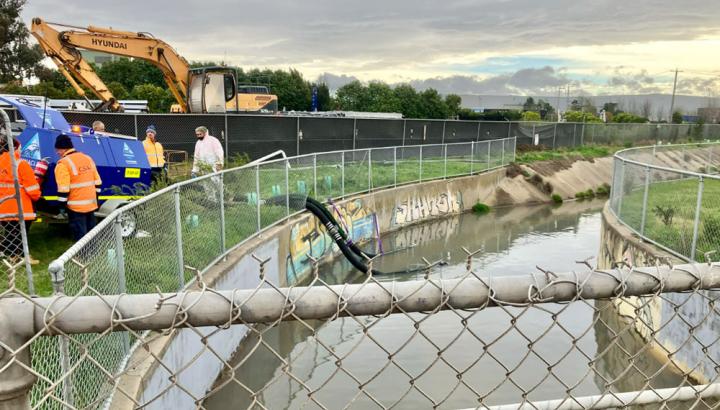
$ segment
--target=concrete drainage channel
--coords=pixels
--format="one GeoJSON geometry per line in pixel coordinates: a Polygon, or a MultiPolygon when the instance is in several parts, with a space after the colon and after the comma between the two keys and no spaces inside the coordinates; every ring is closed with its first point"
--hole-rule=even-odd
{"type": "MultiPolygon", "coordinates": [[[[338,222],[352,241],[361,243],[374,237],[379,233],[392,231],[430,220],[470,211],[474,204],[480,202],[494,206],[541,202],[548,202],[548,196],[523,178],[509,178],[504,167],[476,175],[431,181],[358,195],[335,203],[332,210],[338,222]]],[[[204,282],[215,289],[221,290],[254,288],[264,280],[284,287],[303,282],[312,274],[312,257],[328,260],[341,254],[334,247],[325,245],[331,242],[323,223],[311,214],[303,213],[286,222],[264,230],[230,253],[203,277],[204,282]],[[262,279],[257,276],[259,260],[264,261],[262,268],[262,279]],[[309,245],[306,238],[315,238],[309,245]]],[[[200,336],[188,329],[178,329],[167,335],[160,335],[145,349],[137,349],[128,360],[128,369],[118,386],[141,402],[161,396],[148,406],[162,408],[174,407],[181,408],[194,405],[190,395],[172,386],[170,368],[181,369],[178,383],[198,397],[202,397],[223,369],[221,361],[207,355],[192,359],[191,355],[201,347],[200,336]],[[154,356],[162,358],[163,367],[158,366],[154,356]]],[[[573,175],[580,170],[593,173],[594,178],[587,178],[585,189],[596,187],[596,178],[603,178],[607,173],[605,160],[597,160],[592,163],[583,161],[564,170],[557,170],[551,177],[561,181],[570,177],[582,182],[583,176],[573,175]]],[[[209,342],[214,353],[225,360],[230,359],[236,346],[248,335],[248,327],[237,325],[224,332],[222,341],[210,337],[209,342]]],[[[135,404],[123,394],[115,394],[112,399],[112,408],[132,408],[135,404]]],[[[215,329],[203,328],[208,336],[215,329]]]]}

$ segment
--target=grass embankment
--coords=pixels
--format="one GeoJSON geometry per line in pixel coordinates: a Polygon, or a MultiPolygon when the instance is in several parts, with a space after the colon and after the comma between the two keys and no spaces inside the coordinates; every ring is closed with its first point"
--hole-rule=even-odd
{"type": "MultiPolygon", "coordinates": [[[[645,218],[644,235],[655,241],[688,257],[691,255],[692,243],[698,191],[698,182],[696,178],[677,180],[663,180],[657,174],[649,187],[645,218]]],[[[720,251],[720,181],[712,179],[705,179],[703,190],[696,251],[696,260],[704,261],[704,252],[720,251]]],[[[637,231],[641,231],[643,208],[644,186],[641,180],[629,180],[624,183],[625,194],[620,205],[620,218],[637,231]]]]}
{"type": "Polygon", "coordinates": [[[561,148],[554,150],[536,150],[529,147],[519,146],[515,162],[519,164],[527,164],[540,161],[559,160],[568,160],[583,159],[588,160],[596,158],[607,157],[624,148],[623,146],[605,146],[593,145],[591,146],[586,146],[567,148],[561,148]]]}

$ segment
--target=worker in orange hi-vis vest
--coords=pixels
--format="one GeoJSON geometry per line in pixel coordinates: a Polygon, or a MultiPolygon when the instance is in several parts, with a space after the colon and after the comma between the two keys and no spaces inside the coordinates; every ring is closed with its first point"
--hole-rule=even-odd
{"type": "Polygon", "coordinates": [[[55,147],[56,152],[61,157],[55,168],[55,175],[58,191],[58,201],[66,206],[69,224],[74,240],[77,241],[95,226],[96,222],[94,211],[98,209],[97,197],[102,183],[94,161],[86,154],[76,151],[69,136],[61,134],[56,138],[55,147]]]}
{"type": "MultiPolygon", "coordinates": [[[[11,160],[7,141],[3,140],[0,144],[0,225],[2,229],[2,238],[0,238],[0,250],[4,256],[14,262],[18,262],[23,256],[23,249],[18,201],[17,202],[11,160]]],[[[28,232],[31,223],[36,217],[33,206],[33,202],[38,200],[41,195],[40,187],[29,164],[16,155],[17,173],[20,190],[20,198],[23,213],[22,219],[28,232]]],[[[15,152],[19,154],[19,143],[14,142],[15,152]]],[[[30,257],[31,264],[36,264],[40,262],[30,257]]]]}
{"type": "Polygon", "coordinates": [[[143,146],[147,156],[151,170],[151,174],[152,182],[155,183],[164,179],[165,169],[165,163],[163,147],[161,143],[157,142],[156,136],[157,132],[154,125],[149,125],[146,131],[146,138],[143,142],[143,146]]]}

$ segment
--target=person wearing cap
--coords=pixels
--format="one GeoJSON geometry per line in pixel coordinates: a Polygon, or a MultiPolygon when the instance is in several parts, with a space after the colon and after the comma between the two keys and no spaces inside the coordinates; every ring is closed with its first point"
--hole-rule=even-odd
{"type": "Polygon", "coordinates": [[[148,158],[151,169],[151,174],[152,182],[156,183],[162,179],[164,179],[164,169],[165,163],[163,147],[161,143],[157,142],[156,137],[157,132],[154,125],[149,125],[146,130],[146,138],[143,142],[143,146],[148,158]]]}
{"type": "MultiPolygon", "coordinates": [[[[12,168],[12,164],[7,141],[3,138],[0,144],[0,225],[2,229],[2,236],[0,240],[0,251],[14,263],[23,258],[23,248],[18,200],[14,198],[16,194],[12,168]]],[[[20,201],[23,213],[22,218],[26,231],[29,231],[31,222],[36,219],[33,203],[39,199],[41,195],[40,186],[36,180],[33,170],[29,164],[15,155],[16,159],[18,184],[20,188],[20,201]]],[[[14,139],[15,154],[19,152],[19,143],[14,139]]],[[[40,262],[30,257],[30,264],[36,264],[40,262]]]]}
{"type": "Polygon", "coordinates": [[[55,149],[60,158],[55,167],[55,177],[58,189],[58,201],[67,208],[68,219],[71,232],[76,242],[95,226],[96,222],[94,211],[98,209],[98,197],[102,183],[94,161],[87,155],[75,150],[71,139],[68,135],[61,134],[56,138],[55,149]]]}

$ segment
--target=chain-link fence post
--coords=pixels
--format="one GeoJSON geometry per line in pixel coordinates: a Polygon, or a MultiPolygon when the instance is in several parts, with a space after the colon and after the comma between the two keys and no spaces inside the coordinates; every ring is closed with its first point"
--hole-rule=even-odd
{"type": "Polygon", "coordinates": [[[341,197],[344,198],[345,196],[345,151],[343,151],[341,157],[341,197]]]}
{"type": "Polygon", "coordinates": [[[646,166],[645,171],[645,178],[644,189],[642,210],[640,230],[640,235],[644,235],[646,220],[647,208],[649,188],[650,185],[651,171],[649,166],[646,166]]]}
{"type": "Polygon", "coordinates": [[[260,170],[259,164],[255,166],[256,192],[256,205],[257,227],[257,233],[261,230],[262,225],[261,220],[260,195],[260,170]]]}
{"type": "Polygon", "coordinates": [[[396,145],[393,149],[393,186],[397,188],[397,147],[396,145]]]}
{"type": "Polygon", "coordinates": [[[352,149],[355,150],[356,150],[356,141],[358,132],[357,127],[357,118],[354,118],[353,121],[353,142],[352,149]]]}
{"type": "Polygon", "coordinates": [[[515,136],[514,138],[513,136],[513,140],[512,159],[513,157],[512,162],[514,162],[516,161],[517,149],[517,136],[515,136]]]}
{"type": "Polygon", "coordinates": [[[313,170],[313,194],[316,198],[318,196],[317,181],[317,155],[315,152],[313,155],[313,160],[312,164],[313,170]]]}
{"type": "Polygon", "coordinates": [[[224,182],[224,174],[222,171],[219,176],[219,207],[220,229],[220,233],[221,253],[224,253],[226,249],[226,226],[225,215],[224,182]]]}
{"type": "Polygon", "coordinates": [[[285,184],[286,206],[286,211],[288,218],[290,215],[290,202],[289,179],[289,172],[290,164],[289,159],[286,158],[284,164],[285,184]]]}
{"type": "Polygon", "coordinates": [[[300,156],[301,149],[300,145],[301,143],[302,135],[300,125],[300,117],[296,117],[296,155],[300,156]]]}
{"type": "MultiPolygon", "coordinates": [[[[115,254],[114,256],[117,267],[118,279],[118,293],[122,294],[127,293],[127,284],[125,268],[125,256],[122,232],[122,225],[120,217],[116,217],[113,224],[114,225],[115,247],[115,254]]],[[[121,337],[123,351],[125,355],[129,352],[130,348],[129,335],[124,332],[121,337]]]]}
{"type": "MultiPolygon", "coordinates": [[[[14,199],[17,205],[18,227],[19,227],[22,251],[28,284],[28,290],[30,294],[35,294],[33,275],[29,257],[30,253],[29,250],[27,234],[25,223],[25,210],[24,212],[21,196],[21,187],[19,182],[18,161],[15,155],[14,141],[10,124],[10,120],[5,110],[0,109],[0,114],[3,122],[9,153],[14,189],[14,199]]],[[[10,250],[3,249],[3,251],[9,251],[12,253],[7,257],[11,257],[13,252],[18,252],[14,249],[10,250]]],[[[5,198],[2,200],[14,200],[9,198],[5,198]]],[[[3,234],[8,236],[8,231],[3,234]]],[[[13,235],[17,235],[14,231],[13,235]]]]}
{"type": "Polygon", "coordinates": [[[423,147],[424,146],[420,145],[419,152],[419,181],[422,182],[423,164],[423,147]]]}
{"type": "Polygon", "coordinates": [[[695,213],[694,217],[693,234],[691,249],[690,254],[690,259],[695,262],[696,251],[700,221],[700,217],[702,205],[702,200],[704,185],[704,179],[702,175],[698,179],[698,183],[697,200],[695,213]]]}
{"type": "Polygon", "coordinates": [[[447,179],[447,149],[448,147],[446,143],[444,146],[443,144],[444,156],[444,168],[443,179],[447,179]]]}
{"type": "Polygon", "coordinates": [[[621,210],[622,206],[623,198],[625,194],[624,189],[625,167],[625,161],[621,158],[620,175],[618,190],[619,194],[618,201],[617,212],[617,216],[620,217],[621,215],[621,210]]]}
{"type": "Polygon", "coordinates": [[[225,153],[225,162],[227,163],[229,160],[229,138],[230,134],[228,128],[228,116],[226,113],[224,116],[224,131],[225,153]]]}
{"type": "Polygon", "coordinates": [[[505,144],[506,140],[504,140],[502,141],[501,154],[501,160],[500,164],[501,166],[504,165],[505,148],[505,144]]]}
{"type": "Polygon", "coordinates": [[[552,149],[555,149],[556,145],[557,127],[557,121],[554,125],[553,138],[552,149]]]}
{"type": "Polygon", "coordinates": [[[442,144],[446,143],[445,142],[446,124],[447,122],[445,119],[443,122],[442,134],[441,141],[442,144]]]}
{"type": "Polygon", "coordinates": [[[586,125],[587,124],[583,123],[581,128],[580,145],[583,146],[584,144],[584,139],[585,127],[586,125]]]}
{"type": "Polygon", "coordinates": [[[486,170],[490,169],[491,159],[491,148],[492,142],[490,141],[486,141],[486,144],[488,148],[487,157],[487,165],[486,170]]]}
{"type": "Polygon", "coordinates": [[[137,114],[133,114],[134,122],[134,135],[137,139],[139,130],[138,127],[138,118],[137,114]]]}
{"type": "Polygon", "coordinates": [[[405,142],[406,126],[407,120],[405,119],[403,119],[403,129],[402,142],[402,146],[406,145],[405,144],[405,142]]]}
{"type": "Polygon", "coordinates": [[[372,149],[368,149],[368,156],[367,154],[368,162],[368,192],[372,191],[373,186],[372,181],[372,156],[371,158],[372,149]]]}
{"type": "MultiPolygon", "coordinates": [[[[65,273],[64,265],[55,265],[48,269],[51,276],[52,287],[54,296],[65,295],[64,283],[65,279],[64,273],[65,273]]],[[[60,367],[62,374],[70,374],[71,368],[69,350],[69,342],[67,336],[61,335],[58,340],[58,351],[60,359],[60,367]]],[[[62,382],[62,396],[65,403],[72,407],[74,405],[72,377],[66,377],[62,382]]],[[[51,265],[56,264],[54,261],[51,265]]]]}
{"type": "Polygon", "coordinates": [[[471,141],[471,147],[470,166],[470,175],[473,175],[474,161],[475,142],[473,141],[471,141]]]}
{"type": "Polygon", "coordinates": [[[185,286],[184,269],[183,242],[182,227],[181,206],[180,187],[176,186],[174,190],[175,221],[176,241],[177,248],[178,270],[177,274],[178,276],[178,288],[181,289],[185,286]]]}

